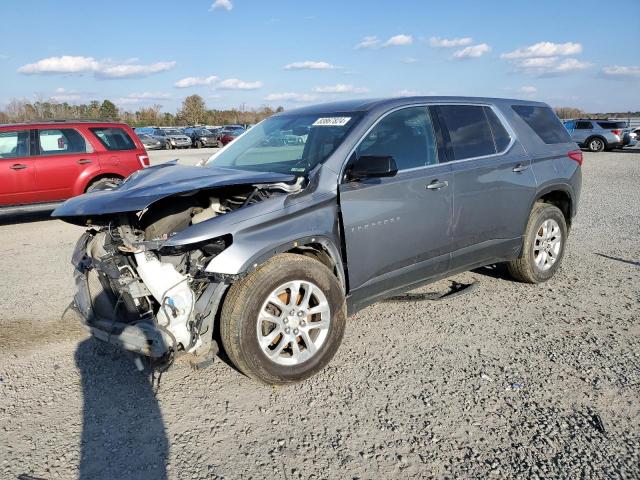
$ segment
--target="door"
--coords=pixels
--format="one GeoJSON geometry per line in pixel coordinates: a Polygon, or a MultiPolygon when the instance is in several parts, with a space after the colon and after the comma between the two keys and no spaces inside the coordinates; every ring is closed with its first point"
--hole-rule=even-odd
{"type": "Polygon", "coordinates": [[[25,204],[35,202],[34,193],[36,189],[35,174],[35,161],[30,155],[30,130],[26,129],[0,131],[0,206],[25,204]]]}
{"type": "Polygon", "coordinates": [[[432,112],[437,115],[447,146],[447,155],[450,160],[454,182],[453,196],[452,269],[494,261],[511,256],[518,251],[535,191],[536,182],[530,163],[530,159],[515,137],[507,123],[498,116],[499,112],[488,106],[476,105],[440,105],[432,108],[432,112]]]}
{"type": "Polygon", "coordinates": [[[572,134],[572,139],[579,144],[584,144],[588,138],[592,135],[593,131],[593,125],[591,121],[575,121],[575,125],[572,134]]]}
{"type": "Polygon", "coordinates": [[[394,177],[347,181],[340,186],[340,203],[346,248],[347,266],[350,288],[353,297],[368,298],[414,283],[447,270],[449,263],[449,246],[451,238],[452,198],[452,179],[449,165],[439,165],[434,131],[427,107],[409,107],[387,114],[362,139],[352,159],[362,156],[393,156],[399,171],[394,177]]]}
{"type": "Polygon", "coordinates": [[[79,131],[73,128],[42,128],[37,131],[37,144],[39,151],[36,161],[36,178],[38,201],[49,202],[63,200],[73,196],[76,183],[82,176],[91,176],[99,171],[100,167],[96,153],[79,131]]]}

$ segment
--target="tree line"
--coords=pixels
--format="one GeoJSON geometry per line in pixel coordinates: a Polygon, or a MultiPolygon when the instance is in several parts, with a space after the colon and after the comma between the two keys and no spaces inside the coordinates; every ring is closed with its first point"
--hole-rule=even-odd
{"type": "Polygon", "coordinates": [[[234,108],[223,110],[207,108],[203,98],[198,95],[191,95],[185,99],[176,113],[163,112],[160,104],[142,107],[134,111],[120,109],[111,101],[106,99],[101,102],[96,100],[83,104],[72,104],[65,102],[58,102],[50,100],[33,102],[15,99],[9,102],[4,109],[0,110],[0,124],[46,120],[107,120],[124,122],[134,127],[151,125],[162,126],[180,126],[201,124],[208,125],[242,124],[254,124],[284,109],[280,106],[275,109],[268,106],[255,109],[234,108]]]}
{"type": "MultiPolygon", "coordinates": [[[[4,110],[0,110],[0,123],[12,123],[45,120],[53,120],[88,119],[122,121],[134,127],[151,125],[166,126],[243,124],[253,124],[284,110],[281,106],[274,109],[268,106],[255,109],[234,108],[223,110],[207,108],[204,99],[197,94],[185,98],[176,113],[162,112],[162,105],[156,104],[131,111],[120,109],[111,101],[106,99],[101,102],[95,100],[85,104],[71,104],[66,102],[13,100],[7,104],[4,110]]],[[[623,112],[587,113],[580,109],[572,107],[555,107],[555,112],[562,119],[585,117],[596,118],[640,118],[640,112],[623,112]]]]}

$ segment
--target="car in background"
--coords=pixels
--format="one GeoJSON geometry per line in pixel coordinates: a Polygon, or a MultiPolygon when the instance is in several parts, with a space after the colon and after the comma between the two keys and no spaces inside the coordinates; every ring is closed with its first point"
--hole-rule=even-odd
{"type": "Polygon", "coordinates": [[[219,146],[218,136],[209,130],[202,127],[188,127],[184,129],[184,134],[190,137],[192,142],[192,146],[196,148],[211,147],[215,147],[219,146]]]}
{"type": "Polygon", "coordinates": [[[563,122],[572,139],[581,147],[593,152],[599,152],[616,148],[622,148],[630,143],[631,140],[629,135],[625,135],[628,129],[627,123],[623,121],[619,121],[603,119],[576,119],[563,122]]]}
{"type": "Polygon", "coordinates": [[[220,143],[224,146],[231,142],[241,135],[245,131],[243,130],[241,131],[237,129],[230,129],[222,128],[218,133],[218,139],[220,143]]]}
{"type": "Polygon", "coordinates": [[[139,133],[138,137],[144,146],[148,150],[154,150],[161,149],[165,148],[164,142],[153,136],[143,133],[139,133]]]}
{"type": "Polygon", "coordinates": [[[245,132],[246,130],[246,128],[244,126],[240,125],[224,125],[222,128],[225,130],[238,132],[238,135],[245,132]]]}
{"type": "Polygon", "coordinates": [[[81,194],[114,186],[136,171],[149,166],[149,160],[145,147],[131,128],[127,124],[110,122],[53,121],[49,122],[0,125],[0,208],[10,206],[58,202],[81,194]]]}
{"type": "Polygon", "coordinates": [[[190,148],[192,144],[191,138],[183,133],[180,129],[176,128],[156,128],[154,134],[158,137],[163,137],[165,140],[165,146],[167,149],[180,148],[190,148]]]}

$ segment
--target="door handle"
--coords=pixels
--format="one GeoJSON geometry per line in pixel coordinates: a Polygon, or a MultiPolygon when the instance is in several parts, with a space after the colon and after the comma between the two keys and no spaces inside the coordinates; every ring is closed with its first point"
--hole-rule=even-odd
{"type": "Polygon", "coordinates": [[[77,161],[77,163],[82,165],[83,164],[89,164],[93,162],[89,159],[81,159],[77,161]]]}
{"type": "Polygon", "coordinates": [[[438,190],[444,188],[448,186],[448,181],[443,181],[435,180],[426,186],[427,189],[432,190],[438,190]]]}
{"type": "Polygon", "coordinates": [[[527,165],[522,164],[518,164],[514,167],[513,167],[512,171],[517,173],[521,173],[529,168],[527,165]]]}
{"type": "Polygon", "coordinates": [[[21,164],[13,164],[10,168],[14,170],[19,170],[26,169],[27,167],[27,165],[21,164]]]}

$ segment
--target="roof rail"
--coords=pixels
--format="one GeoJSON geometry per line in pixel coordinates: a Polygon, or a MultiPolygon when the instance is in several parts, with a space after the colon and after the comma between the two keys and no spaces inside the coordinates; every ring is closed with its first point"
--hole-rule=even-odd
{"type": "Polygon", "coordinates": [[[23,122],[15,122],[18,123],[32,124],[45,123],[123,123],[116,120],[110,119],[36,119],[23,122]]]}

